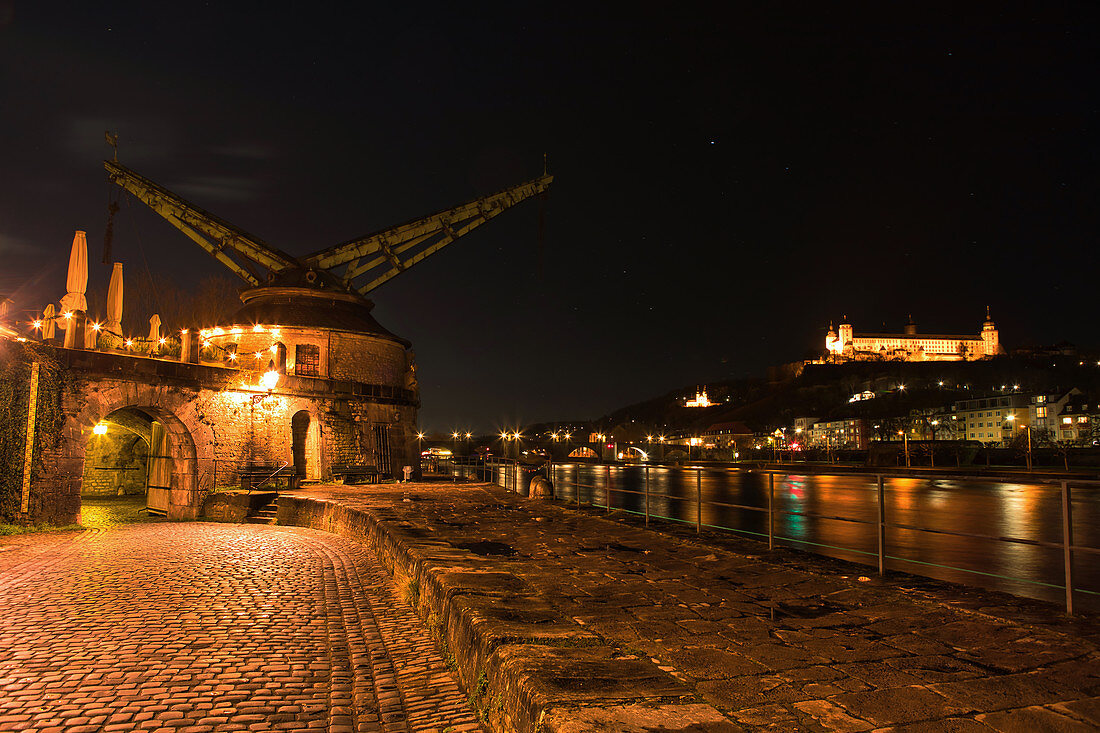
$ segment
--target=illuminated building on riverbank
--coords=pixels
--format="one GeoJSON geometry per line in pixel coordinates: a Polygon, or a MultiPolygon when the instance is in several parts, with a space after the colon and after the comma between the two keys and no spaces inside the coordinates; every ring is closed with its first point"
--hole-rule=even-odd
{"type": "Polygon", "coordinates": [[[835,332],[831,324],[825,339],[826,362],[853,361],[964,361],[990,358],[1005,353],[999,342],[999,334],[987,308],[987,317],[983,324],[981,333],[975,336],[965,335],[919,334],[912,317],[902,333],[855,333],[846,317],[835,332]]]}

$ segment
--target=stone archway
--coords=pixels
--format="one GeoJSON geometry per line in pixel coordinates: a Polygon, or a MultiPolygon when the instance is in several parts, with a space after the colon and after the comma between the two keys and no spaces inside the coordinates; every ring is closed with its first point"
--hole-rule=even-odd
{"type": "Polygon", "coordinates": [[[201,493],[199,489],[197,453],[193,437],[180,418],[165,408],[142,405],[131,405],[113,410],[98,420],[90,431],[85,446],[85,458],[80,493],[84,496],[112,494],[145,494],[147,510],[175,519],[192,519],[198,516],[201,503],[201,493]],[[135,454],[142,454],[142,461],[134,461],[135,454]],[[129,454],[118,450],[129,447],[129,454]]]}
{"type": "Polygon", "coordinates": [[[303,409],[294,413],[291,419],[291,430],[292,460],[296,475],[301,479],[318,479],[320,475],[320,422],[307,410],[303,409]]]}

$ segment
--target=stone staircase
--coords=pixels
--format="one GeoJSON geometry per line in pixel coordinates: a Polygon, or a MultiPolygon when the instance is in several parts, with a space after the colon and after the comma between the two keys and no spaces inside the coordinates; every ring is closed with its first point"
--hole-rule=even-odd
{"type": "Polygon", "coordinates": [[[277,505],[277,494],[268,504],[258,509],[251,511],[245,519],[245,523],[274,525],[276,523],[277,505]]]}

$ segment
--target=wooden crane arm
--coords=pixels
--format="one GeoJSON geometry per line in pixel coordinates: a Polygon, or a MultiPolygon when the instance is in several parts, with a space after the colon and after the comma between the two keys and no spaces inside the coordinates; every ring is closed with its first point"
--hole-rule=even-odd
{"type": "Polygon", "coordinates": [[[374,276],[363,285],[354,288],[364,295],[502,212],[526,199],[546,191],[553,179],[549,174],[501,191],[413,221],[323,250],[301,258],[302,262],[317,269],[328,270],[346,266],[340,276],[349,287],[353,287],[353,280],[369,274],[374,276]]]}
{"type": "Polygon", "coordinates": [[[159,185],[116,162],[104,161],[104,166],[111,181],[135,196],[247,282],[253,285],[259,284],[259,280],[246,265],[231,258],[226,250],[248,259],[273,273],[297,265],[295,259],[213,215],[186,201],[159,185]]]}

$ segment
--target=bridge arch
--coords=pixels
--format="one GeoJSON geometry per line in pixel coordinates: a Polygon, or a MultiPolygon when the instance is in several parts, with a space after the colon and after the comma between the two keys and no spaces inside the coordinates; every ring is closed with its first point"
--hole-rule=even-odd
{"type": "Polygon", "coordinates": [[[214,486],[213,434],[191,394],[184,390],[133,383],[118,383],[107,388],[101,381],[99,389],[75,396],[80,408],[68,414],[65,433],[69,440],[70,455],[81,463],[79,495],[113,493],[146,493],[148,508],[172,519],[193,519],[199,516],[203,494],[214,486]],[[112,435],[129,450],[123,453],[128,465],[103,465],[103,446],[112,435]],[[126,470],[137,475],[126,478],[117,475],[117,470],[126,470]]]}

